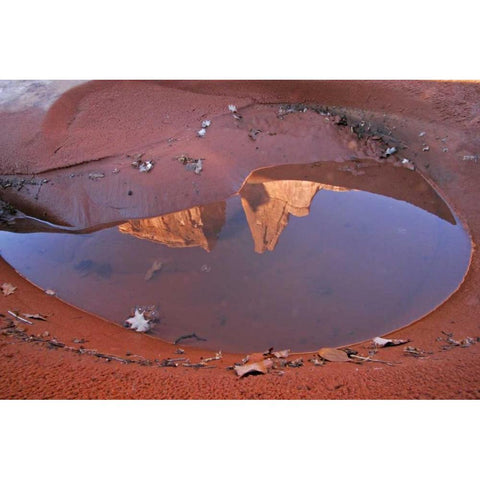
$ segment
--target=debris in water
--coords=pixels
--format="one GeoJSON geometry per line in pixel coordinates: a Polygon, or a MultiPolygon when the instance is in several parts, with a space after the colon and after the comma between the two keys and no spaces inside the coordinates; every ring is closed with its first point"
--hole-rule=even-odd
{"type": "Polygon", "coordinates": [[[194,172],[196,174],[200,174],[203,169],[203,163],[204,159],[198,158],[200,159],[196,159],[186,156],[188,155],[180,155],[182,156],[178,157],[178,161],[184,165],[186,169],[186,170],[190,170],[194,172]]]}
{"type": "Polygon", "coordinates": [[[192,338],[198,341],[206,341],[207,339],[200,337],[194,333],[191,334],[183,335],[177,338],[174,342],[175,345],[179,343],[184,340],[192,338]]]}
{"type": "Polygon", "coordinates": [[[4,296],[7,296],[13,294],[17,288],[18,287],[16,287],[9,283],[4,283],[1,285],[1,289],[4,296]]]}
{"type": "Polygon", "coordinates": [[[136,306],[134,312],[135,313],[124,322],[124,326],[131,329],[135,330],[138,332],[145,332],[149,331],[152,327],[153,323],[159,320],[158,312],[155,306],[141,307],[136,306]]]}
{"type": "Polygon", "coordinates": [[[88,178],[91,180],[95,180],[106,177],[105,176],[105,174],[103,173],[89,173],[88,178]]]}
{"type": "Polygon", "coordinates": [[[200,269],[202,272],[207,273],[211,271],[211,267],[209,265],[205,264],[203,265],[202,265],[200,269]]]}
{"type": "Polygon", "coordinates": [[[146,332],[151,329],[151,325],[149,321],[144,318],[144,313],[136,309],[133,317],[129,317],[125,322],[125,327],[136,330],[138,332],[146,332]]]}
{"type": "Polygon", "coordinates": [[[240,378],[246,375],[251,374],[263,374],[267,373],[269,368],[273,367],[273,361],[270,359],[265,359],[258,362],[252,363],[248,363],[241,366],[235,365],[234,368],[235,371],[240,378]]]}
{"type": "Polygon", "coordinates": [[[163,265],[163,263],[159,260],[154,260],[153,264],[152,265],[148,270],[145,275],[144,279],[147,281],[151,279],[156,272],[161,270],[163,265]]]}
{"type": "Polygon", "coordinates": [[[384,347],[400,345],[410,342],[410,340],[408,339],[390,339],[379,337],[375,337],[374,339],[373,337],[373,342],[376,347],[384,347]]]}

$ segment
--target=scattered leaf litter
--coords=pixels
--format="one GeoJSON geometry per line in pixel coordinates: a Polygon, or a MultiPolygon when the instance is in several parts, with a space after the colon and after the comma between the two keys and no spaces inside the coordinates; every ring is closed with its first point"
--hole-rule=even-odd
{"type": "Polygon", "coordinates": [[[375,346],[375,347],[379,347],[381,348],[391,346],[395,346],[404,344],[410,342],[410,340],[408,339],[389,339],[380,337],[376,337],[372,339],[375,346]]]}
{"type": "Polygon", "coordinates": [[[228,104],[228,109],[232,114],[235,119],[242,119],[243,117],[239,114],[236,106],[232,104],[230,104],[229,106],[228,104]]]}
{"type": "Polygon", "coordinates": [[[13,294],[17,288],[10,283],[6,283],[6,282],[1,285],[1,289],[4,296],[7,296],[13,294]]]}
{"type": "Polygon", "coordinates": [[[254,142],[256,139],[258,134],[261,133],[261,130],[253,128],[251,128],[248,135],[254,142]]]}
{"type": "Polygon", "coordinates": [[[397,152],[397,148],[395,147],[390,147],[386,149],[384,153],[384,156],[387,157],[391,155],[392,155],[397,152]]]}
{"type": "Polygon", "coordinates": [[[88,173],[88,178],[91,180],[97,180],[105,177],[105,174],[103,173],[98,172],[88,173]]]}
{"type": "Polygon", "coordinates": [[[145,161],[140,158],[144,155],[143,154],[136,157],[138,158],[131,163],[132,167],[137,169],[140,171],[138,172],[146,173],[150,172],[153,168],[154,166],[154,162],[150,160],[145,161]]]}
{"type": "Polygon", "coordinates": [[[202,172],[203,168],[203,163],[204,159],[201,158],[197,159],[188,156],[184,154],[184,155],[179,156],[177,160],[184,165],[186,170],[192,171],[196,174],[198,175],[202,172]]]}
{"type": "Polygon", "coordinates": [[[47,317],[37,313],[36,314],[22,313],[21,315],[26,318],[31,319],[42,321],[47,321],[47,317]]]}
{"type": "Polygon", "coordinates": [[[269,368],[273,367],[273,361],[270,359],[265,359],[258,362],[251,363],[247,363],[240,366],[235,364],[234,369],[237,375],[241,378],[248,374],[266,374],[269,368]]]}
{"type": "Polygon", "coordinates": [[[317,353],[322,359],[332,362],[346,362],[351,361],[347,353],[341,350],[336,349],[332,348],[321,348],[317,353]]]}

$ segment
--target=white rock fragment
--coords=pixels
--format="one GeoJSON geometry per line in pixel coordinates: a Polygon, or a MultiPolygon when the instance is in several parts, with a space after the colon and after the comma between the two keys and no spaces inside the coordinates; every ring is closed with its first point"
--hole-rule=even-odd
{"type": "Polygon", "coordinates": [[[428,145],[425,145],[422,150],[425,151],[429,151],[430,149],[428,145]]]}
{"type": "Polygon", "coordinates": [[[56,292],[54,290],[48,289],[46,291],[45,289],[45,294],[49,295],[50,296],[55,296],[56,294],[56,292]]]}
{"type": "Polygon", "coordinates": [[[134,317],[130,317],[124,322],[125,327],[135,330],[138,332],[148,332],[151,328],[151,322],[145,319],[144,312],[140,312],[139,309],[135,309],[134,317]]]}
{"type": "Polygon", "coordinates": [[[424,131],[423,131],[419,133],[419,137],[421,137],[425,136],[426,132],[424,131]]]}
{"type": "Polygon", "coordinates": [[[209,120],[204,120],[202,123],[202,128],[207,128],[211,125],[211,121],[209,120]]]}
{"type": "Polygon", "coordinates": [[[231,104],[228,105],[228,110],[233,113],[237,113],[237,107],[235,105],[231,104]]]}
{"type": "Polygon", "coordinates": [[[197,136],[202,137],[204,137],[206,134],[206,130],[207,129],[203,128],[197,132],[197,136]]]}

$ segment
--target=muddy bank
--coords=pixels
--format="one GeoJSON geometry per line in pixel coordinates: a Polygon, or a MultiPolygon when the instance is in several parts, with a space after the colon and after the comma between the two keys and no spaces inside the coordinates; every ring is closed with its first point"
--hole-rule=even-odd
{"type": "MultiPolygon", "coordinates": [[[[110,173],[125,166],[126,175],[150,189],[160,180],[166,196],[175,204],[171,211],[187,208],[191,197],[201,197],[206,203],[217,200],[219,195],[237,189],[252,169],[273,164],[326,160],[344,161],[379,154],[378,137],[387,145],[397,147],[402,158],[408,158],[423,175],[433,181],[468,226],[475,243],[480,227],[478,208],[478,164],[479,142],[475,134],[480,123],[479,89],[476,84],[424,82],[95,82],[72,89],[46,112],[28,111],[22,119],[34,118],[39,123],[25,123],[23,138],[2,135],[4,180],[15,181],[19,173],[37,173],[35,180],[56,176],[52,184],[36,185],[2,189],[2,199],[19,204],[40,217],[46,210],[48,220],[84,228],[99,212],[57,207],[55,201],[63,188],[55,188],[62,171],[46,171],[78,163],[79,185],[92,185],[85,197],[91,198],[103,179],[87,178],[100,165],[110,173]],[[287,150],[296,144],[289,135],[299,128],[297,114],[271,118],[265,130],[288,121],[289,131],[252,139],[247,136],[256,123],[237,128],[225,106],[233,102],[246,118],[246,111],[265,110],[264,103],[299,102],[327,105],[333,113],[346,116],[355,136],[356,145],[338,141],[338,135],[353,135],[351,130],[324,120],[325,128],[316,125],[300,153],[287,150]],[[199,176],[180,167],[175,156],[187,153],[211,160],[199,176]],[[141,177],[127,162],[140,152],[156,161],[153,171],[141,177]],[[196,137],[202,119],[214,118],[205,138],[196,137]],[[315,142],[319,128],[331,142],[315,142]],[[241,128],[248,142],[235,140],[241,128]],[[35,159],[31,161],[31,143],[35,141],[35,159]],[[180,198],[178,184],[190,198],[180,198]],[[183,189],[188,181],[191,189],[183,189]]],[[[2,372],[0,388],[3,398],[93,398],[478,398],[479,344],[443,350],[442,330],[459,338],[478,336],[478,260],[475,252],[467,279],[449,301],[420,321],[396,333],[411,339],[413,345],[428,353],[419,359],[405,355],[401,346],[381,350],[375,358],[400,362],[393,367],[382,365],[329,364],[319,367],[309,365],[288,369],[281,377],[269,375],[239,380],[226,368],[239,358],[226,355],[212,369],[166,368],[109,362],[100,358],[24,341],[16,336],[2,335],[2,372]]],[[[1,298],[2,313],[13,310],[49,313],[48,330],[57,340],[75,348],[74,337],[87,339],[90,348],[110,355],[132,353],[154,360],[176,355],[176,347],[108,323],[63,304],[39,291],[2,264],[2,278],[18,287],[14,294],[1,298]]],[[[192,361],[213,353],[200,350],[192,341],[187,351],[192,361]]],[[[40,336],[48,327],[38,322],[26,329],[40,336]]],[[[14,113],[2,112],[3,125],[15,125],[14,113]]],[[[135,217],[135,203],[123,206],[127,218],[135,217]]],[[[308,111],[302,114],[318,121],[318,112],[308,111]]],[[[354,347],[363,353],[369,352],[367,343],[354,347]]],[[[156,204],[155,213],[165,206],[156,204]]],[[[112,221],[113,215],[99,220],[112,221]]],[[[119,188],[131,190],[128,183],[119,188]]]]}

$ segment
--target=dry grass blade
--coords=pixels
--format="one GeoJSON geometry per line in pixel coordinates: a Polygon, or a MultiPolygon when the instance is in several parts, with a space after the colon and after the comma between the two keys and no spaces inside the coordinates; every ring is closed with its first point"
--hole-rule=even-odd
{"type": "Polygon", "coordinates": [[[346,352],[332,348],[321,348],[317,353],[322,359],[332,362],[346,362],[351,361],[349,357],[346,352]]]}
{"type": "Polygon", "coordinates": [[[244,365],[240,366],[234,366],[235,371],[240,378],[248,374],[255,373],[265,374],[273,365],[273,361],[270,359],[265,359],[258,362],[252,363],[248,363],[244,365]]]}
{"type": "Polygon", "coordinates": [[[11,311],[8,311],[9,314],[18,320],[24,323],[31,325],[33,325],[33,322],[30,321],[24,318],[23,318],[15,313],[11,311]]]}

